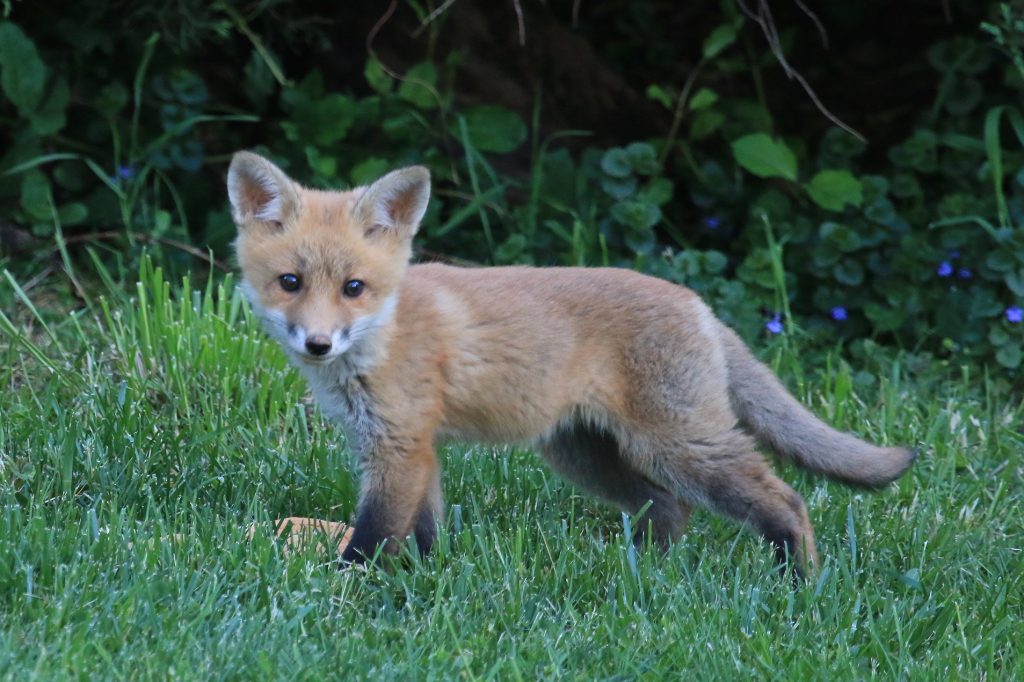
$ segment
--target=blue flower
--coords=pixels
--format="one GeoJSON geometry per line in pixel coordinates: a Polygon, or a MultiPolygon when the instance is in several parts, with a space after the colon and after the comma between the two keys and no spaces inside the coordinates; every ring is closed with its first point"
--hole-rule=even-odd
{"type": "Polygon", "coordinates": [[[1024,309],[1018,306],[1013,306],[1006,308],[1005,313],[1006,320],[1011,323],[1020,323],[1024,318],[1024,309]]]}
{"type": "Polygon", "coordinates": [[[964,267],[958,269],[957,274],[957,278],[964,280],[970,280],[973,276],[973,272],[968,268],[964,267]]]}
{"type": "Polygon", "coordinates": [[[948,257],[953,260],[954,260],[958,259],[961,255],[960,251],[956,250],[952,250],[948,252],[948,257]]]}
{"type": "Polygon", "coordinates": [[[136,176],[136,169],[132,166],[126,166],[122,165],[117,167],[117,178],[124,180],[130,180],[136,176]]]}
{"type": "Polygon", "coordinates": [[[712,230],[716,230],[720,226],[721,222],[719,218],[714,216],[709,216],[704,218],[704,224],[707,229],[712,230]]]}
{"type": "Polygon", "coordinates": [[[844,321],[848,318],[848,313],[847,309],[843,306],[836,306],[831,309],[831,315],[833,320],[838,321],[844,321]]]}
{"type": "Polygon", "coordinates": [[[781,334],[783,331],[783,325],[780,318],[780,314],[775,314],[773,318],[765,324],[765,328],[772,334],[781,334]]]}
{"type": "Polygon", "coordinates": [[[953,267],[949,261],[942,261],[937,268],[936,271],[939,277],[948,278],[953,274],[953,267]]]}

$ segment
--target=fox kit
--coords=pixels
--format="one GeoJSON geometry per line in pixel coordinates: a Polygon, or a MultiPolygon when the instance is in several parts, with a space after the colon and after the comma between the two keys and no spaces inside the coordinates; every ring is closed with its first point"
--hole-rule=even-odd
{"type": "Polygon", "coordinates": [[[774,474],[756,447],[758,443],[806,468],[855,485],[881,486],[900,476],[914,460],[911,449],[877,447],[830,428],[801,406],[692,291],[648,276],[616,269],[502,267],[467,269],[436,264],[410,265],[411,243],[428,204],[431,178],[424,167],[395,170],[369,186],[340,193],[304,189],[267,159],[241,151],[232,158],[227,184],[238,233],[236,246],[244,287],[255,311],[309,383],[323,411],[344,426],[359,464],[361,483],[354,535],[341,558],[359,562],[413,534],[421,552],[430,549],[442,512],[441,474],[434,444],[444,438],[533,444],[554,470],[576,484],[634,514],[650,503],[639,526],[660,546],[679,538],[693,505],[702,505],[751,526],[773,545],[779,558],[795,560],[797,570],[812,568],[817,561],[813,531],[802,498],[774,474]]]}

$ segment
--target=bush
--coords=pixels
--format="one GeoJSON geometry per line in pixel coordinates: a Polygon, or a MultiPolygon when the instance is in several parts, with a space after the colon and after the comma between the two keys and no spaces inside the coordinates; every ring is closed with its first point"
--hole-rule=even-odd
{"type": "MultiPolygon", "coordinates": [[[[959,358],[993,359],[1010,370],[1019,369],[1024,338],[1024,173],[1020,10],[1005,4],[964,5],[961,12],[986,12],[985,34],[973,22],[937,39],[898,76],[924,85],[909,125],[881,133],[888,152],[834,126],[802,96],[791,102],[764,83],[785,73],[753,25],[730,1],[695,14],[705,37],[696,56],[658,27],[657,5],[636,2],[609,23],[598,18],[579,32],[608,65],[632,76],[649,105],[662,108],[660,135],[638,134],[640,123],[585,141],[581,131],[548,129],[540,97],[527,112],[460,89],[467,62],[481,57],[459,49],[441,50],[447,15],[486,10],[453,8],[436,20],[410,2],[401,9],[425,37],[386,61],[404,65],[398,75],[372,52],[358,52],[358,81],[339,77],[330,58],[352,53],[334,33],[342,18],[364,28],[377,19],[369,10],[353,10],[322,24],[329,7],[270,2],[252,6],[184,1],[171,10],[146,3],[5,6],[0,32],[1,138],[7,151],[0,158],[0,217],[8,251],[29,244],[30,271],[65,243],[111,243],[136,255],[139,243],[159,250],[170,265],[193,265],[194,244],[225,258],[234,232],[223,195],[223,173],[232,150],[256,147],[308,185],[344,187],[367,182],[392,167],[416,162],[431,167],[436,190],[419,245],[422,253],[476,262],[626,266],[684,283],[702,292],[741,333],[780,333],[782,315],[796,315],[803,329],[825,341],[871,338],[959,358]],[[673,85],[666,62],[690,75],[682,88],[673,85]]],[[[830,14],[838,32],[864,29],[864,7],[830,14]]],[[[787,53],[809,42],[806,29],[786,26],[780,35],[787,53]]],[[[532,25],[551,15],[548,8],[528,7],[532,25]]],[[[888,56],[894,64],[904,57],[894,47],[888,56]]]]}

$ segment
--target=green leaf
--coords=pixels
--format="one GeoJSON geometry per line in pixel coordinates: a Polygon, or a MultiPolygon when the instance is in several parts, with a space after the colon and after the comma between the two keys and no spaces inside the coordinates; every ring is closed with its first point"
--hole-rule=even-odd
{"type": "Polygon", "coordinates": [[[732,44],[736,39],[736,28],[731,24],[722,24],[714,29],[709,36],[705,39],[702,50],[703,59],[712,59],[732,44]]]}
{"type": "Polygon", "coordinates": [[[841,211],[847,204],[859,208],[863,202],[863,191],[861,182],[846,170],[823,170],[816,174],[805,186],[812,200],[823,208],[833,211],[841,211]]]}
{"type": "Polygon", "coordinates": [[[1004,345],[1009,342],[1010,338],[1009,334],[1005,330],[998,326],[991,326],[988,336],[988,339],[991,344],[996,347],[1004,345]]]}
{"type": "Polygon", "coordinates": [[[59,219],[62,226],[71,226],[79,224],[85,221],[88,216],[88,208],[82,203],[75,202],[61,206],[58,212],[59,219]]]}
{"type": "Polygon", "coordinates": [[[864,310],[866,317],[873,322],[877,331],[894,331],[900,328],[905,320],[906,314],[898,308],[891,307],[887,308],[874,303],[869,303],[865,305],[864,310]]]}
{"type": "Polygon", "coordinates": [[[352,100],[347,96],[337,93],[325,95],[317,95],[313,86],[308,89],[305,84],[297,88],[285,89],[282,93],[282,101],[290,116],[280,124],[288,139],[293,142],[323,146],[328,146],[344,138],[355,119],[356,108],[352,100]]]}
{"type": "Polygon", "coordinates": [[[780,177],[794,182],[797,177],[797,164],[794,154],[785,143],[780,140],[776,140],[763,133],[756,133],[743,136],[732,143],[732,151],[737,162],[750,173],[760,177],[780,177]]]}
{"type": "Polygon", "coordinates": [[[632,175],[625,178],[605,177],[601,179],[601,184],[602,188],[608,195],[617,200],[625,199],[635,193],[639,182],[632,175]]]}
{"type": "Polygon", "coordinates": [[[646,90],[646,96],[650,99],[659,103],[669,110],[673,109],[674,105],[672,99],[666,91],[661,86],[654,84],[650,84],[646,90]]]}
{"type": "Polygon", "coordinates": [[[1024,297],[1024,270],[1018,270],[1015,272],[1008,272],[1004,277],[1004,281],[1008,288],[1018,297],[1024,297]]]}
{"type": "Polygon", "coordinates": [[[364,70],[364,76],[372,89],[379,94],[385,94],[390,92],[394,87],[394,79],[386,71],[380,61],[371,56],[367,61],[364,70]]]}
{"type": "Polygon", "coordinates": [[[66,111],[70,97],[70,90],[66,79],[61,75],[49,89],[43,102],[32,115],[30,119],[33,130],[40,135],[51,135],[60,131],[66,123],[66,111]]]}
{"type": "Polygon", "coordinates": [[[357,185],[367,185],[381,177],[390,170],[390,165],[385,159],[378,157],[370,157],[357,164],[351,171],[351,178],[353,183],[357,185]]]}
{"type": "Polygon", "coordinates": [[[851,228],[847,225],[829,221],[821,224],[819,230],[819,236],[841,251],[849,253],[855,251],[861,247],[862,243],[858,234],[851,228]]]}
{"type": "Polygon", "coordinates": [[[308,145],[305,149],[306,159],[310,168],[320,176],[326,178],[332,178],[336,176],[337,172],[337,159],[334,155],[328,154],[322,154],[318,148],[312,145],[308,145]]]}
{"type": "Polygon", "coordinates": [[[604,173],[615,178],[626,178],[630,176],[632,172],[632,166],[630,158],[625,149],[616,147],[606,151],[602,157],[601,162],[601,168],[604,173]]]}
{"type": "MultiPolygon", "coordinates": [[[[513,151],[522,145],[527,137],[527,129],[525,124],[517,114],[500,106],[482,105],[471,109],[465,113],[466,132],[471,145],[480,151],[496,153],[507,153],[513,151]]],[[[457,121],[452,124],[453,134],[457,134],[459,129],[457,121]]]]}
{"type": "Polygon", "coordinates": [[[710,274],[717,274],[722,272],[725,268],[728,262],[727,257],[721,252],[714,250],[710,250],[703,253],[703,260],[704,270],[710,274]]]}
{"type": "Polygon", "coordinates": [[[694,94],[689,103],[689,109],[693,111],[701,110],[711,106],[718,100],[718,95],[712,90],[708,88],[701,88],[694,94]]]}
{"type": "Polygon", "coordinates": [[[646,231],[656,225],[661,218],[661,210],[656,206],[635,200],[627,200],[615,204],[611,211],[612,217],[621,224],[631,228],[636,231],[646,231]]]}
{"type": "Polygon", "coordinates": [[[242,87],[251,102],[262,109],[274,91],[276,84],[274,76],[266,61],[257,49],[253,49],[243,70],[242,87]]]}
{"type": "Polygon", "coordinates": [[[35,45],[18,26],[10,22],[1,22],[0,27],[0,66],[2,70],[0,77],[0,86],[7,97],[23,114],[33,111],[42,98],[44,91],[47,69],[40,57],[35,45]]]}
{"type": "Polygon", "coordinates": [[[633,170],[638,174],[649,175],[656,173],[659,169],[656,152],[650,144],[642,142],[634,142],[626,146],[625,151],[628,157],[633,170]]]}
{"type": "Polygon", "coordinates": [[[129,92],[125,86],[117,82],[112,82],[105,85],[101,88],[94,101],[96,108],[108,116],[116,115],[127,103],[129,99],[129,92]]]}
{"type": "Polygon", "coordinates": [[[725,121],[725,115],[716,109],[704,109],[696,113],[691,122],[689,136],[694,140],[701,140],[706,138],[719,129],[725,121]]]}
{"type": "Polygon", "coordinates": [[[638,197],[640,200],[654,205],[661,206],[669,202],[673,195],[674,186],[671,181],[664,177],[660,177],[651,180],[649,184],[638,193],[638,197]]]}
{"type": "Polygon", "coordinates": [[[985,264],[994,271],[1006,273],[1012,271],[1016,264],[1016,260],[1008,250],[996,250],[989,253],[985,260],[985,264]]]}
{"type": "Polygon", "coordinates": [[[996,353],[996,360],[1002,365],[1010,369],[1015,369],[1020,366],[1022,359],[1022,350],[1019,344],[1012,343],[1001,346],[996,353]]]}
{"type": "Polygon", "coordinates": [[[520,233],[516,233],[509,236],[503,243],[499,245],[495,251],[495,260],[499,263],[523,263],[523,254],[527,251],[529,244],[525,236],[520,233]]]}
{"type": "Polygon", "coordinates": [[[841,283],[848,286],[858,286],[864,282],[864,269],[860,262],[855,260],[845,259],[836,265],[833,269],[833,274],[836,280],[841,283]]]}
{"type": "Polygon", "coordinates": [[[963,77],[954,79],[947,92],[947,98],[944,105],[948,112],[956,116],[965,115],[977,106],[983,95],[983,87],[975,78],[963,77]]]}
{"type": "Polygon", "coordinates": [[[437,79],[436,67],[431,62],[422,62],[412,67],[406,72],[405,77],[398,89],[398,96],[419,108],[424,109],[436,108],[439,103],[439,96],[436,89],[437,79]]]}
{"type": "Polygon", "coordinates": [[[22,208],[31,219],[37,221],[52,221],[51,202],[52,195],[49,182],[44,174],[38,171],[25,173],[22,180],[20,203],[22,208]]]}

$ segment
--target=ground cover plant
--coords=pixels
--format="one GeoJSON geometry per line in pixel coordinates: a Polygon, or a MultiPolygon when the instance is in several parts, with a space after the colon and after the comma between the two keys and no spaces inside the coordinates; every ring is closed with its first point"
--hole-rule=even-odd
{"type": "MultiPolygon", "coordinates": [[[[10,679],[69,676],[154,678],[325,677],[341,673],[356,679],[403,677],[654,679],[687,671],[713,677],[947,676],[1004,678],[1023,672],[1022,453],[1020,402],[984,389],[992,384],[964,370],[963,377],[918,376],[897,356],[872,383],[835,358],[830,370],[793,384],[800,396],[831,422],[881,442],[919,443],[923,454],[907,477],[874,495],[790,471],[785,474],[806,498],[825,560],[822,572],[800,586],[778,577],[769,546],[728,522],[697,512],[683,541],[665,555],[630,544],[630,521],[554,478],[528,450],[453,446],[443,448],[449,515],[433,554],[389,571],[343,570],[311,550],[287,556],[273,540],[268,519],[294,514],[346,521],[354,509],[355,488],[343,438],[312,409],[300,380],[262,334],[229,281],[221,285],[169,284],[159,269],[146,268],[136,289],[108,292],[72,318],[22,309],[16,332],[6,320],[0,441],[4,476],[0,480],[0,675],[10,679]],[[247,543],[244,530],[252,520],[266,530],[247,543]]],[[[798,349],[777,344],[769,353],[785,376],[799,376],[798,349]]]]}

